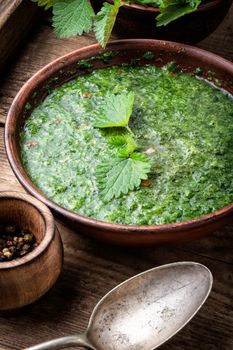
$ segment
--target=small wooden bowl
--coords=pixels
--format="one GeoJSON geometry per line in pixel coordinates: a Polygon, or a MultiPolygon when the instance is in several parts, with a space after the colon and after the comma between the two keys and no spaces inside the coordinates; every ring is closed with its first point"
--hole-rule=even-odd
{"type": "MultiPolygon", "coordinates": [[[[202,40],[212,33],[224,19],[232,3],[232,0],[209,0],[200,5],[196,11],[180,18],[170,23],[166,26],[156,27],[156,18],[160,12],[159,8],[141,5],[132,3],[122,6],[119,11],[116,22],[116,30],[118,35],[122,38],[145,38],[169,40],[189,44],[194,44],[202,40]]],[[[97,5],[100,7],[102,3],[97,5]]],[[[107,0],[110,2],[113,0],[107,0]]],[[[96,0],[102,2],[101,0],[96,0]]]]}
{"type": "Polygon", "coordinates": [[[42,203],[29,195],[15,192],[0,192],[0,224],[15,224],[21,229],[27,230],[34,234],[36,238],[40,243],[34,250],[23,257],[7,262],[0,262],[0,310],[9,310],[18,308],[24,306],[33,302],[39,298],[51,288],[57,279],[61,271],[63,256],[63,249],[59,233],[55,225],[54,219],[49,209],[42,203]]]}
{"type": "Polygon", "coordinates": [[[197,66],[203,72],[202,77],[208,80],[210,71],[223,89],[233,95],[233,64],[226,60],[212,53],[187,45],[171,42],[144,39],[121,40],[110,43],[105,50],[96,44],[74,51],[50,63],[38,72],[23,86],[14,100],[8,114],[5,129],[5,140],[6,150],[9,162],[18,179],[27,191],[43,202],[62,220],[80,232],[92,237],[112,244],[134,246],[147,246],[196,239],[215,231],[232,220],[233,214],[233,203],[210,214],[186,221],[171,224],[157,225],[133,225],[113,224],[94,219],[66,209],[62,207],[47,197],[31,180],[23,164],[19,136],[25,122],[25,118],[29,117],[31,110],[26,109],[27,103],[32,108],[36,107],[49,93],[53,89],[74,78],[89,73],[93,70],[127,63],[144,65],[149,63],[160,67],[172,61],[176,62],[181,69],[189,74],[195,74],[197,66]],[[155,58],[149,61],[144,56],[150,50],[155,58]],[[79,64],[86,60],[92,64],[85,66],[79,64]]]}

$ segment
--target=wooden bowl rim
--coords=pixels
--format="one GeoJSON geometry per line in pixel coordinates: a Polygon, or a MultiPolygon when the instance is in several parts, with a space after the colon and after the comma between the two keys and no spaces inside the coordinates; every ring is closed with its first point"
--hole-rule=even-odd
{"type": "Polygon", "coordinates": [[[70,64],[79,60],[102,54],[107,51],[126,50],[132,48],[145,49],[145,44],[148,50],[158,48],[166,50],[172,53],[182,52],[203,61],[210,60],[218,67],[224,68],[229,71],[233,75],[233,63],[215,54],[196,47],[184,44],[161,40],[147,39],[127,39],[110,42],[105,49],[101,48],[99,44],[95,44],[79,49],[73,51],[54,60],[35,73],[22,87],[14,99],[8,113],[5,126],[5,143],[7,156],[10,164],[16,176],[27,191],[45,204],[50,208],[67,219],[72,222],[82,224],[84,226],[103,230],[107,234],[111,235],[111,232],[127,232],[136,238],[143,233],[155,235],[159,235],[164,232],[169,232],[173,233],[190,230],[190,231],[207,226],[212,223],[229,216],[233,211],[233,203],[222,208],[207,215],[204,215],[194,219],[169,224],[151,225],[130,225],[109,223],[82,215],[70,210],[64,208],[52,201],[37,188],[29,177],[24,169],[19,155],[14,150],[14,144],[16,147],[16,140],[12,136],[14,133],[10,126],[11,122],[15,120],[15,112],[21,108],[17,102],[27,101],[27,98],[41,82],[49,78],[51,74],[60,69],[64,68],[64,64],[70,64]]]}
{"type": "Polygon", "coordinates": [[[48,248],[54,237],[55,233],[55,224],[53,216],[51,212],[48,207],[37,199],[28,194],[18,192],[4,191],[0,191],[0,201],[9,200],[15,200],[25,202],[29,205],[35,208],[41,216],[44,222],[45,226],[45,231],[44,236],[42,240],[37,247],[30,252],[22,258],[14,259],[8,262],[0,262],[0,270],[5,269],[10,269],[20,267],[33,261],[41,256],[41,254],[45,252],[48,248]]]}
{"type": "MultiPolygon", "coordinates": [[[[129,4],[126,4],[122,7],[129,9],[135,10],[139,12],[146,12],[158,14],[160,13],[160,9],[155,7],[149,6],[144,6],[139,4],[133,3],[129,4]]],[[[200,5],[194,13],[198,13],[207,11],[212,10],[214,9],[225,1],[228,1],[226,0],[210,0],[210,2],[206,3],[200,5]]],[[[111,0],[106,0],[111,3],[113,1],[111,0]]],[[[229,3],[233,1],[232,0],[228,0],[229,3]]]]}

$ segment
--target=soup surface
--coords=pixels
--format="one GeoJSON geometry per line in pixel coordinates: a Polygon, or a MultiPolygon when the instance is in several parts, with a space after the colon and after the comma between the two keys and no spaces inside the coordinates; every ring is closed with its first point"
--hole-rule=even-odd
{"type": "Polygon", "coordinates": [[[36,108],[32,111],[31,116],[27,119],[21,135],[21,149],[24,165],[29,175],[38,188],[52,200],[61,206],[86,216],[113,223],[134,224],[162,224],[182,221],[210,213],[233,202],[233,103],[232,98],[201,80],[183,73],[172,74],[166,66],[162,69],[150,65],[142,67],[123,66],[100,69],[71,81],[56,89],[36,108]],[[133,111],[130,121],[130,127],[137,137],[141,152],[147,153],[151,163],[151,171],[148,183],[142,183],[140,187],[108,202],[104,201],[98,189],[95,172],[98,164],[102,161],[116,155],[116,149],[108,144],[108,137],[118,133],[118,129],[102,130],[94,127],[95,119],[103,105],[107,92],[116,93],[135,91],[135,99],[133,111]]]}

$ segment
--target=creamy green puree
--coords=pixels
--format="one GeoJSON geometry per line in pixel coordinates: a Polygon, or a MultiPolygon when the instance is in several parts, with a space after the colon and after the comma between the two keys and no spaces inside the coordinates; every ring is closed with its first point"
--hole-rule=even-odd
{"type": "Polygon", "coordinates": [[[56,89],[31,113],[21,134],[21,150],[24,165],[29,175],[38,188],[52,200],[61,206],[86,216],[113,223],[134,224],[162,224],[182,221],[210,213],[233,202],[233,107],[232,98],[201,80],[183,73],[171,74],[167,68],[159,68],[149,65],[142,67],[123,66],[100,69],[71,81],[56,89]],[[150,180],[133,191],[109,202],[104,202],[98,190],[95,174],[97,164],[114,156],[117,151],[107,143],[109,136],[120,131],[111,129],[107,131],[92,127],[100,110],[107,92],[119,93],[135,91],[135,101],[130,126],[136,136],[141,152],[146,152],[151,160],[152,170],[149,176],[150,180]]]}

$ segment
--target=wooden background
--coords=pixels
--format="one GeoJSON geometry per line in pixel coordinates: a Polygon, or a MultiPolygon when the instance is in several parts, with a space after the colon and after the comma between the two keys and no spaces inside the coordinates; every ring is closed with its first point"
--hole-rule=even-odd
{"type": "Polygon", "coordinates": [[[12,54],[17,48],[21,40],[26,37],[30,29],[33,25],[39,18],[41,11],[38,6],[35,6],[31,1],[19,0],[0,0],[0,72],[3,68],[4,63],[8,61],[9,58],[12,54]]]}
{"type": "MultiPolygon", "coordinates": [[[[60,279],[50,292],[34,304],[18,311],[0,316],[0,349],[20,349],[56,337],[84,331],[93,308],[100,298],[119,283],[139,272],[163,264],[178,261],[192,260],[205,264],[212,272],[214,276],[214,287],[208,300],[196,317],[176,336],[163,346],[160,350],[233,350],[233,256],[232,252],[233,242],[233,224],[207,238],[184,245],[158,247],[142,249],[113,247],[102,244],[82,236],[58,223],[65,250],[64,268],[60,279]]],[[[7,111],[13,98],[19,89],[28,78],[40,68],[57,57],[73,50],[95,42],[93,35],[63,40],[55,38],[48,22],[43,18],[40,23],[20,50],[15,54],[13,59],[1,73],[0,92],[0,190],[11,190],[24,191],[13,174],[6,159],[3,141],[4,125],[7,111]]],[[[233,7],[223,23],[214,34],[202,42],[198,46],[220,54],[229,60],[233,60],[233,7]]]]}

